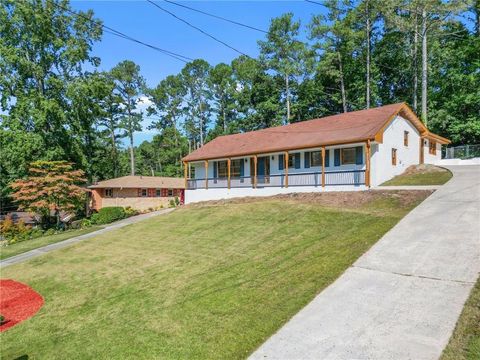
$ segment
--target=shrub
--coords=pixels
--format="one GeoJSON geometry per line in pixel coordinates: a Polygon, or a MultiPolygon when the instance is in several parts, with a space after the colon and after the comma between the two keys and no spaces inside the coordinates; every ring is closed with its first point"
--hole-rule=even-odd
{"type": "Polygon", "coordinates": [[[10,244],[13,240],[14,242],[21,241],[28,239],[30,235],[31,229],[30,227],[25,225],[22,219],[15,224],[9,215],[4,220],[0,222],[0,232],[6,240],[7,239],[10,244]]]}
{"type": "Polygon", "coordinates": [[[175,204],[177,207],[180,203],[180,201],[178,197],[175,197],[175,204]]]}
{"type": "Polygon", "coordinates": [[[86,219],[86,218],[81,220],[81,228],[86,228],[91,226],[92,225],[92,221],[90,219],[86,219]]]}
{"type": "Polygon", "coordinates": [[[0,324],[3,324],[5,320],[5,317],[2,315],[0,315],[0,324]]]}
{"type": "Polygon", "coordinates": [[[175,202],[172,198],[169,202],[169,207],[175,207],[175,202]]]}
{"type": "Polygon", "coordinates": [[[133,216],[138,214],[138,211],[129,206],[124,209],[124,210],[127,217],[133,216]]]}
{"type": "Polygon", "coordinates": [[[124,219],[127,215],[125,209],[122,207],[105,207],[100,209],[98,213],[93,214],[90,221],[94,224],[107,224],[119,220],[124,219]]]}
{"type": "Polygon", "coordinates": [[[44,232],[45,237],[46,236],[50,236],[56,234],[56,230],[53,228],[51,228],[47,230],[44,232]]]}

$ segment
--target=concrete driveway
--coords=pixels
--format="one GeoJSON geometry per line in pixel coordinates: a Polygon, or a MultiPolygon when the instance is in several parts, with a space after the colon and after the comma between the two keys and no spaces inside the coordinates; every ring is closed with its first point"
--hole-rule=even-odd
{"type": "Polygon", "coordinates": [[[480,269],[480,166],[451,166],[454,177],[405,217],[338,279],[321,293],[257,350],[250,358],[254,359],[437,359],[448,342],[464,304],[478,276],[480,269]]]}

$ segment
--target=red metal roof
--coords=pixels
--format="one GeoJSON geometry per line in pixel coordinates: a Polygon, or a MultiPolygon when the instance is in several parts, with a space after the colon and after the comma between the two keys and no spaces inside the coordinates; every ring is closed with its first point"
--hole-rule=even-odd
{"type": "Polygon", "coordinates": [[[360,142],[360,141],[373,140],[378,133],[383,131],[385,127],[394,116],[401,112],[422,133],[429,133],[426,128],[405,103],[398,103],[370,109],[351,112],[275,127],[249,132],[218,137],[186,156],[183,160],[188,162],[202,160],[233,157],[316,147],[326,145],[360,142]]]}

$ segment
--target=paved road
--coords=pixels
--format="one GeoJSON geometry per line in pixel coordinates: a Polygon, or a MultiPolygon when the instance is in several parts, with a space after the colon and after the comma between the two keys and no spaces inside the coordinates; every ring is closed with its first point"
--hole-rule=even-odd
{"type": "Polygon", "coordinates": [[[44,254],[70,245],[116,229],[156,216],[168,213],[174,210],[174,208],[166,209],[130,217],[111,224],[97,231],[82,235],[70,238],[66,240],[48,245],[22,253],[0,261],[0,268],[2,268],[18,263],[26,261],[30,259],[44,254]]]}
{"type": "Polygon", "coordinates": [[[480,270],[480,166],[451,166],[454,177],[404,218],[338,279],[322,292],[256,351],[250,358],[254,359],[437,359],[448,342],[459,315],[480,270]]]}

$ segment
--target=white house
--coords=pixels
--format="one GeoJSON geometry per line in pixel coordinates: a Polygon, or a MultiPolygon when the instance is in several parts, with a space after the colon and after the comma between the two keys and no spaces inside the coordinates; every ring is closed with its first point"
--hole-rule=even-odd
{"type": "Polygon", "coordinates": [[[382,183],[401,173],[411,164],[436,163],[441,157],[441,144],[449,144],[449,140],[430,132],[405,102],[366,110],[351,112],[250,132],[218,137],[183,158],[185,166],[185,203],[248,196],[264,196],[295,192],[338,191],[364,190],[382,183]]]}

